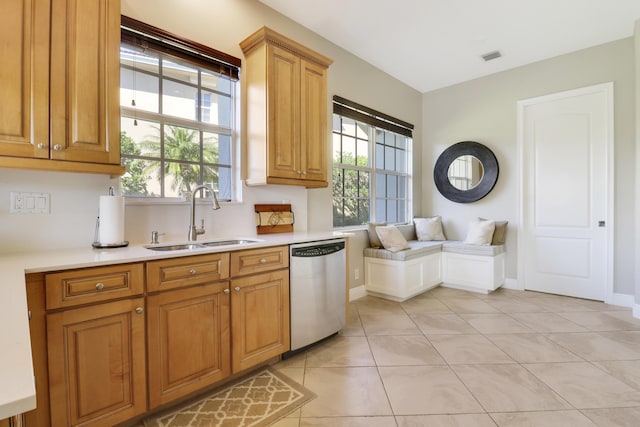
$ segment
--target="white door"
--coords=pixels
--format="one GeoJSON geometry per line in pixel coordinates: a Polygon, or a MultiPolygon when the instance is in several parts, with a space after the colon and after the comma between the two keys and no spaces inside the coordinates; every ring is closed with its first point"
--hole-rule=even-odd
{"type": "Polygon", "coordinates": [[[524,289],[610,302],[612,298],[613,196],[613,84],[608,83],[518,102],[519,143],[521,167],[521,227],[518,246],[519,278],[524,281],[524,289]]]}

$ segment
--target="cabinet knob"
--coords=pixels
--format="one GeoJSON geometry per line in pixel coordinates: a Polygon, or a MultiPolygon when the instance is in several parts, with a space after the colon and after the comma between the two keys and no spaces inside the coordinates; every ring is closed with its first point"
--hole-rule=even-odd
{"type": "Polygon", "coordinates": [[[190,269],[189,272],[191,275],[195,275],[197,272],[197,270],[195,269],[190,269]]]}
{"type": "Polygon", "coordinates": [[[223,293],[228,295],[230,292],[230,290],[228,289],[224,289],[223,293]]]}
{"type": "Polygon", "coordinates": [[[264,258],[263,257],[260,261],[261,264],[266,264],[267,262],[268,261],[264,258]]]}
{"type": "Polygon", "coordinates": [[[100,291],[100,290],[104,289],[104,284],[100,282],[101,283],[97,283],[95,287],[96,287],[96,290],[100,291]]]}
{"type": "Polygon", "coordinates": [[[54,151],[60,151],[62,150],[62,146],[59,144],[55,144],[53,147],[54,151]]]}
{"type": "Polygon", "coordinates": [[[302,175],[307,175],[307,171],[302,171],[302,175]]]}
{"type": "Polygon", "coordinates": [[[46,145],[43,143],[38,143],[37,146],[38,149],[42,149],[41,150],[46,148],[46,145]]]}
{"type": "Polygon", "coordinates": [[[237,292],[241,291],[240,290],[240,287],[236,287],[233,289],[237,292]]]}
{"type": "Polygon", "coordinates": [[[297,174],[300,175],[302,174],[302,171],[301,170],[297,170],[297,174]]]}
{"type": "Polygon", "coordinates": [[[138,314],[142,314],[144,310],[143,309],[142,307],[137,307],[135,310],[136,313],[138,314]]]}

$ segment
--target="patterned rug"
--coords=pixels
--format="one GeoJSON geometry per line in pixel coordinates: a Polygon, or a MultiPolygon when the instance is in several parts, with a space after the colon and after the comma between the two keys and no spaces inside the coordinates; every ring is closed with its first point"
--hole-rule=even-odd
{"type": "Polygon", "coordinates": [[[197,400],[154,416],[145,420],[144,425],[150,427],[258,427],[267,426],[297,409],[309,401],[316,397],[313,393],[284,375],[267,368],[223,389],[201,397],[197,400]]]}

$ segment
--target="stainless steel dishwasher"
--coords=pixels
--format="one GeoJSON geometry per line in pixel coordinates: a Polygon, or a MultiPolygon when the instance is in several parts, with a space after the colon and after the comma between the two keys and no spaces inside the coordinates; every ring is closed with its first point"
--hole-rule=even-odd
{"type": "Polygon", "coordinates": [[[297,350],[312,344],[337,332],[345,326],[346,322],[346,243],[344,239],[335,239],[290,245],[290,273],[291,351],[297,350]]]}

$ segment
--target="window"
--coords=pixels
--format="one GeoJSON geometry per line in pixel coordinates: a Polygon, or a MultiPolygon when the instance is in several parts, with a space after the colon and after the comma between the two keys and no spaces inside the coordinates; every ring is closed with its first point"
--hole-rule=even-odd
{"type": "Polygon", "coordinates": [[[207,184],[217,191],[219,200],[232,201],[234,193],[234,149],[235,102],[240,60],[195,43],[183,40],[155,28],[122,16],[122,42],[120,52],[121,161],[127,170],[121,178],[121,186],[124,196],[154,198],[178,198],[200,184],[207,184]]]}
{"type": "Polygon", "coordinates": [[[362,225],[370,221],[392,223],[406,223],[411,215],[410,195],[411,191],[412,139],[412,125],[340,97],[334,95],[333,136],[333,227],[341,227],[362,225]]]}

